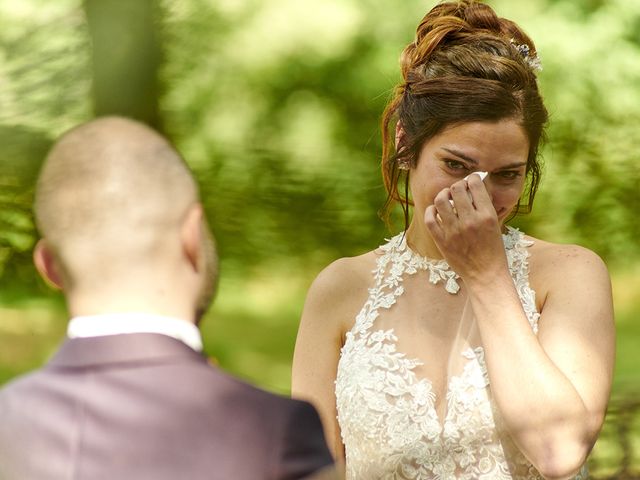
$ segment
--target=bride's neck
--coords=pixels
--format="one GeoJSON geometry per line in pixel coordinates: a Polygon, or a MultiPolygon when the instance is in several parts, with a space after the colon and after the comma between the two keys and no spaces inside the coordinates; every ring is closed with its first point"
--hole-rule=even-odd
{"type": "Polygon", "coordinates": [[[422,256],[433,259],[441,259],[444,257],[437,247],[426,227],[424,224],[418,225],[414,218],[406,232],[406,237],[407,245],[415,252],[422,256]]]}

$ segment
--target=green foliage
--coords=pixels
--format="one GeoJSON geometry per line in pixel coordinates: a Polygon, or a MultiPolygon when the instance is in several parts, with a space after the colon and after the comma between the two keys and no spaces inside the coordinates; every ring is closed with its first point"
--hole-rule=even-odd
{"type": "Polygon", "coordinates": [[[40,5],[24,2],[0,2],[0,267],[0,290],[4,295],[8,292],[41,295],[43,286],[36,280],[31,263],[31,249],[37,237],[31,214],[33,190],[38,168],[51,144],[51,139],[64,130],[88,117],[90,75],[88,70],[89,52],[84,19],[80,7],[73,2],[63,0],[40,5]]]}
{"type": "MultiPolygon", "coordinates": [[[[161,2],[153,8],[153,25],[144,27],[154,41],[126,51],[139,58],[162,50],[160,113],[167,131],[198,175],[209,216],[228,267],[244,269],[274,258],[291,258],[303,265],[320,265],[335,257],[360,253],[380,243],[387,232],[376,214],[385,198],[379,175],[379,117],[399,75],[398,56],[427,7],[420,2],[389,3],[378,0],[330,0],[309,6],[296,0],[232,1],[181,0],[161,2]]],[[[639,202],[639,172],[633,148],[640,143],[640,68],[639,5],[621,1],[579,3],[568,0],[539,0],[527,3],[492,0],[499,13],[522,23],[536,41],[545,67],[539,78],[551,113],[548,144],[542,153],[548,168],[532,215],[514,221],[529,232],[552,240],[578,242],[596,250],[612,264],[639,258],[640,246],[639,223],[634,219],[639,202]]],[[[4,149],[22,149],[21,158],[42,159],[42,146],[68,127],[87,118],[91,103],[91,33],[80,1],[65,0],[41,9],[35,1],[0,3],[4,27],[0,36],[0,78],[3,82],[0,122],[4,164],[21,162],[4,149]],[[35,142],[24,135],[13,136],[12,130],[33,132],[35,142]]],[[[29,259],[20,254],[33,244],[34,231],[29,222],[31,176],[14,177],[4,169],[1,199],[12,196],[10,211],[0,215],[0,265],[11,275],[29,259]]],[[[94,66],[109,58],[108,50],[100,50],[94,66]]],[[[114,48],[122,45],[114,31],[114,48]]],[[[95,69],[96,82],[104,77],[95,69]]]]}
{"type": "Polygon", "coordinates": [[[555,215],[545,215],[546,231],[555,230],[559,238],[580,243],[595,250],[613,263],[639,259],[640,252],[639,229],[635,214],[640,204],[640,168],[634,153],[640,141],[640,134],[636,126],[640,123],[640,52],[637,26],[640,19],[640,4],[617,0],[609,2],[589,2],[579,5],[574,2],[556,2],[531,19],[532,32],[542,53],[545,67],[541,80],[551,114],[548,148],[543,152],[547,158],[547,180],[544,202],[546,208],[553,208],[555,215]]]}
{"type": "MultiPolygon", "coordinates": [[[[381,111],[399,75],[397,56],[409,40],[425,6],[403,3],[402,7],[372,0],[365,2],[335,1],[314,5],[314,15],[294,0],[270,2],[224,2],[214,5],[195,0],[181,3],[166,19],[167,63],[163,72],[168,93],[164,101],[169,130],[203,180],[213,223],[227,257],[253,263],[282,253],[302,258],[320,248],[330,257],[365,251],[380,242],[385,230],[375,215],[384,200],[377,167],[380,149],[378,122],[381,111]],[[293,231],[297,242],[289,241],[293,231]]],[[[537,42],[545,66],[540,78],[551,114],[548,146],[542,151],[548,167],[533,216],[518,219],[515,223],[550,240],[578,242],[594,249],[612,263],[638,258],[640,243],[635,212],[639,204],[639,171],[632,153],[639,139],[640,99],[640,55],[635,28],[640,18],[638,9],[620,1],[583,3],[542,0],[527,4],[493,1],[499,12],[524,24],[537,42]]]]}
{"type": "Polygon", "coordinates": [[[40,132],[17,126],[0,126],[0,167],[2,174],[0,178],[0,278],[11,278],[14,285],[28,286],[32,288],[35,280],[32,274],[31,261],[31,252],[36,236],[32,219],[31,208],[33,193],[33,184],[35,183],[38,166],[50,144],[49,139],[43,136],[40,132]]]}

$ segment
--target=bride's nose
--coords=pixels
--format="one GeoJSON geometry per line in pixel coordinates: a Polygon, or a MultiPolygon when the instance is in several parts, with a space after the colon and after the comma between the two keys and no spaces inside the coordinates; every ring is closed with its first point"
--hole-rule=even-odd
{"type": "Polygon", "coordinates": [[[492,174],[487,171],[476,171],[464,178],[466,180],[473,174],[478,174],[480,177],[486,189],[495,208],[496,208],[494,190],[495,190],[495,186],[492,181],[492,174]]]}
{"type": "Polygon", "coordinates": [[[491,199],[492,203],[494,202],[494,194],[495,186],[492,180],[491,175],[487,175],[489,176],[483,182],[488,193],[491,199]]]}
{"type": "Polygon", "coordinates": [[[483,182],[492,203],[496,212],[501,207],[496,204],[497,200],[497,192],[498,186],[496,186],[491,174],[489,174],[484,180],[483,182]]]}

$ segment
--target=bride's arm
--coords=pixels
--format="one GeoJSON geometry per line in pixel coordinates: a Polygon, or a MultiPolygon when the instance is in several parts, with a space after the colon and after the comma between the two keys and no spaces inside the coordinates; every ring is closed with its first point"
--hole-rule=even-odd
{"type": "Polygon", "coordinates": [[[435,205],[441,219],[437,219],[434,207],[429,207],[425,215],[425,221],[437,244],[451,265],[462,277],[467,288],[480,331],[493,396],[509,431],[517,445],[543,476],[550,479],[572,477],[584,462],[596,439],[604,418],[612,380],[615,340],[610,280],[604,263],[593,253],[580,247],[552,245],[537,250],[536,273],[537,281],[546,284],[546,296],[541,311],[538,336],[532,332],[509,271],[494,210],[478,182],[468,182],[478,209],[465,211],[462,197],[455,201],[460,218],[452,216],[447,193],[436,198],[435,205]]]}
{"type": "Polygon", "coordinates": [[[545,261],[553,265],[544,276],[548,283],[548,291],[539,322],[539,332],[537,338],[531,331],[511,279],[504,275],[486,279],[486,284],[470,281],[468,285],[473,308],[478,321],[494,397],[514,439],[524,453],[547,478],[565,478],[573,475],[584,462],[595,441],[604,419],[612,378],[614,350],[614,334],[610,283],[605,267],[594,254],[578,247],[565,247],[552,252],[545,261]]]}
{"type": "Polygon", "coordinates": [[[357,310],[366,300],[366,286],[360,287],[360,278],[358,271],[359,257],[356,258],[341,259],[333,263],[320,273],[309,290],[301,319],[294,353],[292,375],[292,396],[310,401],[318,410],[324,426],[326,439],[337,462],[344,462],[344,448],[336,415],[335,383],[338,362],[344,334],[356,316],[357,310]]]}

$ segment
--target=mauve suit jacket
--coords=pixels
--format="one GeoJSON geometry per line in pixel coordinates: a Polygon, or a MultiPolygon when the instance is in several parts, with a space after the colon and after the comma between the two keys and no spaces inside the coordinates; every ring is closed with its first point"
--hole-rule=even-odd
{"type": "Polygon", "coordinates": [[[160,334],[129,334],[81,339],[68,339],[44,368],[11,382],[0,391],[0,480],[122,480],[164,480],[197,479],[218,480],[281,480],[302,478],[332,463],[317,413],[308,403],[277,396],[252,387],[210,366],[204,357],[175,339],[160,334]]]}

